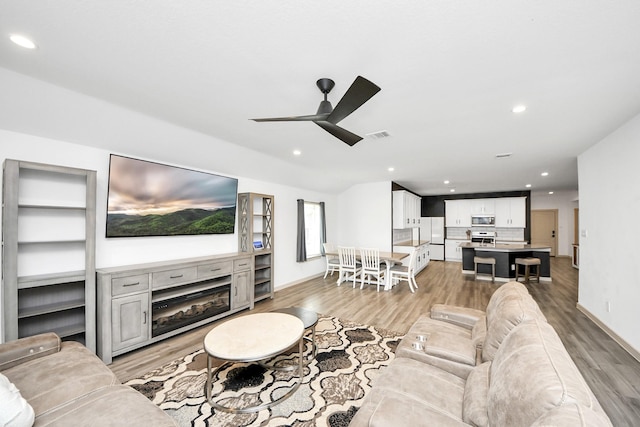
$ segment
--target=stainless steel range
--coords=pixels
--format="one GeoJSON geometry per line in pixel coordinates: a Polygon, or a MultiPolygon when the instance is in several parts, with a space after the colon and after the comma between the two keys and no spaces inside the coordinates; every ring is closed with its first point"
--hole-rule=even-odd
{"type": "Polygon", "coordinates": [[[495,231],[472,231],[471,236],[471,241],[477,243],[485,245],[495,245],[496,233],[495,231]]]}

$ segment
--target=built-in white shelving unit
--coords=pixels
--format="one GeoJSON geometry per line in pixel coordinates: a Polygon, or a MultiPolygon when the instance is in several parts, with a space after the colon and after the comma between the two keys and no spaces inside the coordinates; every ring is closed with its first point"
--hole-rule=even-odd
{"type": "Polygon", "coordinates": [[[2,281],[3,303],[3,339],[7,341],[46,332],[55,332],[64,339],[78,340],[94,351],[96,346],[95,329],[95,231],[96,209],[96,171],[7,159],[4,163],[3,194],[3,244],[2,281]]]}

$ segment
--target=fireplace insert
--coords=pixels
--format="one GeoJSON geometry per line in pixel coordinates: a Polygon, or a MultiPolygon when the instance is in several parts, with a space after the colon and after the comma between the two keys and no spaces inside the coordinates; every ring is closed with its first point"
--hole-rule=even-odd
{"type": "Polygon", "coordinates": [[[227,285],[211,289],[207,289],[168,299],[152,302],[152,337],[160,335],[199,321],[222,313],[230,310],[230,285],[227,285]]]}

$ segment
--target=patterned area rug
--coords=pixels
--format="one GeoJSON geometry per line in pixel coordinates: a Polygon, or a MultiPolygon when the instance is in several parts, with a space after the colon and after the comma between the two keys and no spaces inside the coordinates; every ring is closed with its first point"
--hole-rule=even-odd
{"type": "MultiPolygon", "coordinates": [[[[393,360],[395,349],[402,335],[397,333],[326,316],[319,316],[316,332],[317,356],[305,368],[303,381],[299,388],[291,397],[269,409],[252,414],[232,414],[212,410],[204,395],[206,379],[206,355],[202,349],[148,373],[141,378],[131,380],[126,383],[141,392],[176,420],[180,426],[294,426],[298,427],[325,426],[336,427],[347,426],[371,387],[372,380],[393,360]]],[[[257,364],[236,364],[218,372],[213,393],[219,393],[216,402],[237,407],[258,404],[267,400],[277,398],[287,392],[296,382],[295,372],[271,370],[257,364]]],[[[295,351],[272,359],[267,363],[282,366],[297,362],[297,345],[295,351]]],[[[306,356],[311,350],[311,344],[306,342],[306,356]]],[[[221,365],[222,361],[215,360],[216,365],[221,365]]]]}

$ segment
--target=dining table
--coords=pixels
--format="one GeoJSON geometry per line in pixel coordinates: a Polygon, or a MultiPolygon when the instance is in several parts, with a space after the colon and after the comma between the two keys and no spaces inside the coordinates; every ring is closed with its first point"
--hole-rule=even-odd
{"type": "MultiPolygon", "coordinates": [[[[384,284],[384,290],[386,291],[391,289],[393,285],[390,279],[390,271],[393,266],[397,263],[401,263],[403,259],[411,255],[407,253],[379,251],[380,262],[384,262],[386,264],[386,268],[384,284]]],[[[326,256],[332,256],[339,257],[338,250],[334,251],[328,252],[327,251],[326,256]]],[[[356,252],[356,258],[359,262],[361,259],[361,255],[358,249],[356,252]]],[[[343,280],[342,275],[339,275],[337,282],[339,286],[343,280]]]]}

